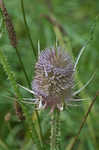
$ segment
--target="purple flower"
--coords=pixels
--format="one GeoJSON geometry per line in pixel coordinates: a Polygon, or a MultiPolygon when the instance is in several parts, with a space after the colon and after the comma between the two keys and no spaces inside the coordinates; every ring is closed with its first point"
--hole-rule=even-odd
{"type": "Polygon", "coordinates": [[[74,74],[77,67],[77,65],[82,54],[86,46],[83,46],[79,53],[77,58],[75,64],[73,64],[72,59],[67,52],[60,47],[54,48],[48,48],[41,52],[40,57],[39,55],[38,60],[35,67],[35,74],[34,78],[32,82],[32,90],[26,88],[20,85],[23,88],[34,95],[35,97],[35,99],[33,99],[23,98],[23,102],[30,103],[32,102],[33,103],[38,105],[38,109],[51,107],[50,108],[52,113],[56,108],[63,111],[63,107],[65,103],[67,105],[71,105],[70,103],[71,101],[75,102],[76,101],[80,101],[84,99],[77,99],[73,98],[74,96],[78,94],[90,83],[94,76],[94,73],[84,86],[77,90],[78,91],[73,92],[73,88],[75,87],[74,82],[74,74]]]}
{"type": "Polygon", "coordinates": [[[74,72],[73,70],[74,66],[71,58],[62,48],[58,47],[57,49],[55,48],[49,48],[42,51],[39,57],[35,67],[35,76],[33,81],[32,82],[32,90],[34,91],[35,95],[36,98],[41,101],[42,105],[46,108],[50,106],[52,113],[55,108],[61,109],[63,104],[65,100],[68,101],[72,96],[73,78],[74,72]]]}

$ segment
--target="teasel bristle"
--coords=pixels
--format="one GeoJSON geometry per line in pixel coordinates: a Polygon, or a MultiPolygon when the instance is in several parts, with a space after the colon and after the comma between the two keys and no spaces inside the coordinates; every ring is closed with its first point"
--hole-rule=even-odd
{"type": "Polygon", "coordinates": [[[2,0],[0,0],[0,5],[4,19],[7,31],[8,31],[8,33],[11,45],[15,48],[16,48],[17,44],[16,34],[14,28],[13,24],[12,23],[11,17],[10,17],[4,4],[2,0]]]}
{"type": "Polygon", "coordinates": [[[21,85],[18,85],[22,88],[27,91],[31,93],[35,96],[35,99],[24,99],[23,102],[31,104],[36,104],[38,107],[38,109],[42,109],[50,107],[50,113],[51,113],[56,109],[60,110],[61,111],[67,107],[68,106],[78,106],[70,103],[74,102],[85,100],[86,99],[79,99],[79,96],[77,99],[77,95],[85,89],[93,79],[95,75],[95,73],[93,73],[91,77],[79,90],[75,91],[74,90],[75,86],[80,83],[78,82],[76,85],[74,82],[74,75],[80,58],[84,51],[86,47],[84,45],[83,47],[80,51],[78,55],[75,64],[72,59],[72,58],[62,47],[48,48],[40,52],[40,48],[39,43],[38,41],[38,45],[39,53],[38,60],[35,66],[35,73],[34,78],[32,82],[32,90],[29,89],[21,85]]]}
{"type": "Polygon", "coordinates": [[[62,47],[59,47],[55,48],[49,48],[42,51],[39,57],[35,67],[35,75],[34,79],[32,83],[32,90],[34,91],[35,97],[40,100],[40,106],[46,108],[50,107],[51,108],[51,112],[53,112],[55,108],[58,108],[60,110],[62,109],[64,101],[68,101],[72,96],[72,89],[74,81],[73,77],[74,73],[74,69],[73,71],[74,66],[71,58],[66,51],[61,48],[62,47]]]}

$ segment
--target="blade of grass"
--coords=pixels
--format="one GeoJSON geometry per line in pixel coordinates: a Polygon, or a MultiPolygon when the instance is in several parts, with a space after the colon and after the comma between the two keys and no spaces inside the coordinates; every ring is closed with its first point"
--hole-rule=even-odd
{"type": "Polygon", "coordinates": [[[27,82],[29,87],[31,86],[30,83],[29,79],[27,74],[23,63],[21,57],[17,48],[18,47],[15,48],[17,56],[19,60],[20,64],[25,76],[27,82]]]}
{"type": "Polygon", "coordinates": [[[35,55],[35,59],[37,59],[37,54],[32,40],[29,28],[26,20],[26,16],[25,13],[23,0],[19,1],[21,2],[21,8],[24,21],[25,26],[28,36],[33,52],[34,57],[35,55]]]}
{"type": "Polygon", "coordinates": [[[8,146],[0,139],[0,146],[6,150],[9,150],[8,146]]]}

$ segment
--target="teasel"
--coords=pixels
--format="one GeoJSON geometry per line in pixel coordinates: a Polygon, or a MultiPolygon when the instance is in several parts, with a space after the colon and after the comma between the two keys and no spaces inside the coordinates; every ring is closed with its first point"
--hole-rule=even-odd
{"type": "Polygon", "coordinates": [[[17,44],[16,34],[14,28],[13,23],[12,25],[12,21],[10,17],[4,4],[3,0],[0,0],[0,8],[1,8],[4,19],[7,31],[8,31],[9,38],[12,46],[15,48],[16,48],[17,44]]]}
{"type": "Polygon", "coordinates": [[[38,109],[46,108],[50,107],[50,111],[51,113],[56,109],[62,111],[64,107],[70,105],[70,102],[80,101],[84,99],[75,99],[74,97],[84,89],[90,82],[93,79],[94,75],[91,76],[91,77],[85,85],[80,89],[74,92],[73,93],[74,83],[74,75],[80,58],[86,46],[84,46],[79,53],[75,63],[74,64],[72,58],[62,47],[48,48],[47,48],[40,53],[38,57],[38,60],[35,66],[35,75],[31,85],[32,85],[32,90],[30,90],[20,85],[23,88],[34,95],[36,99],[32,99],[24,98],[23,102],[29,103],[33,103],[38,105],[38,109]]]}

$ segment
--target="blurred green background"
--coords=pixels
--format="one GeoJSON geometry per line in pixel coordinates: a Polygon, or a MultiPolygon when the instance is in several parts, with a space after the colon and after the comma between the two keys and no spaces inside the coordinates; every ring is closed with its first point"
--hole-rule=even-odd
{"type": "MultiPolygon", "coordinates": [[[[27,21],[35,48],[37,51],[38,39],[40,42],[41,51],[47,47],[55,46],[56,37],[55,28],[55,24],[48,19],[48,16],[56,18],[56,22],[63,28],[67,35],[62,34],[63,40],[65,35],[69,40],[70,46],[72,50],[75,59],[81,48],[85,43],[88,39],[90,35],[89,33],[92,26],[95,22],[94,21],[96,16],[99,15],[99,0],[24,0],[24,4],[26,17],[27,21]]],[[[78,67],[78,72],[79,78],[83,84],[86,83],[93,73],[96,72],[96,74],[94,78],[85,90],[82,97],[86,98],[89,96],[90,98],[88,102],[77,107],[69,107],[68,111],[61,114],[62,126],[62,150],[68,150],[73,138],[76,134],[80,126],[81,121],[88,107],[88,103],[90,103],[96,92],[99,88],[99,19],[97,19],[96,26],[94,30],[93,39],[88,46],[85,51],[80,60],[78,67]]],[[[32,143],[29,139],[28,134],[24,127],[23,122],[19,121],[15,113],[14,104],[14,100],[7,98],[10,92],[14,93],[9,82],[7,77],[3,69],[2,65],[0,65],[0,150],[33,150],[32,143]],[[6,121],[6,118],[9,113],[10,117],[8,121],[6,121]]],[[[11,0],[9,1],[5,0],[4,2],[13,22],[17,36],[18,42],[18,49],[25,66],[30,82],[32,81],[34,72],[34,67],[35,61],[34,61],[32,49],[26,31],[22,14],[20,0],[11,0]]],[[[98,103],[99,98],[98,97],[94,107],[92,113],[90,113],[90,119],[84,127],[79,138],[77,146],[75,149],[80,150],[99,150],[99,101],[98,103]]],[[[13,71],[15,72],[17,81],[27,87],[27,84],[25,79],[17,57],[15,51],[10,44],[6,30],[4,28],[3,34],[1,39],[0,37],[0,49],[2,49],[7,57],[13,71]]],[[[44,124],[48,123],[47,116],[42,111],[41,118],[42,126],[43,130],[46,128],[44,124]]],[[[23,96],[28,96],[28,94],[22,90],[23,96]]],[[[32,106],[28,106],[31,108],[32,112],[32,106]]],[[[14,97],[13,93],[11,97],[14,97]]]]}

